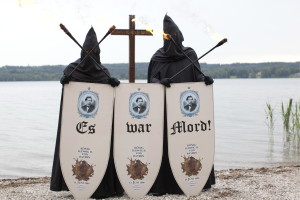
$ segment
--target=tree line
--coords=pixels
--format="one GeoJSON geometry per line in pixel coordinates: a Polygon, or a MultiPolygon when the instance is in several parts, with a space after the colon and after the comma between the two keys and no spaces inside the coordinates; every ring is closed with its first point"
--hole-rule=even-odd
{"type": "MultiPolygon", "coordinates": [[[[201,68],[204,74],[216,78],[224,79],[231,78],[285,78],[300,77],[300,62],[270,62],[268,63],[244,63],[222,64],[214,64],[200,63],[201,68]]],[[[0,81],[56,81],[60,79],[66,66],[62,65],[46,65],[42,66],[6,66],[0,67],[0,81]]],[[[128,63],[119,63],[117,64],[103,64],[110,72],[112,76],[122,80],[128,79],[128,63]]],[[[147,73],[148,63],[136,63],[136,79],[147,79],[147,73]]]]}
{"type": "Polygon", "coordinates": [[[204,74],[210,75],[214,78],[285,78],[300,77],[300,62],[270,62],[268,63],[245,63],[223,64],[202,64],[202,67],[204,74]]]}

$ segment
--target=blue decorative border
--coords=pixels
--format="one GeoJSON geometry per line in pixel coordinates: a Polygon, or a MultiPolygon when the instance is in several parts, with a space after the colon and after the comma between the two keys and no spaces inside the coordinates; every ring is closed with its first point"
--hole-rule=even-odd
{"type": "Polygon", "coordinates": [[[99,99],[98,93],[88,90],[84,90],[86,91],[81,91],[78,98],[77,107],[78,112],[81,117],[88,118],[93,118],[97,115],[100,104],[99,99]],[[92,96],[94,101],[95,101],[94,106],[95,104],[95,109],[90,113],[85,112],[81,107],[82,107],[82,103],[83,99],[87,96],[92,96]]]}
{"type": "Polygon", "coordinates": [[[150,106],[150,102],[149,95],[147,93],[141,92],[135,92],[131,94],[129,100],[129,111],[130,115],[134,118],[140,119],[143,118],[147,118],[148,114],[149,114],[150,106]],[[142,97],[145,105],[146,107],[145,111],[141,113],[136,113],[134,110],[135,104],[136,104],[135,100],[139,97],[142,97]]]}
{"type": "Polygon", "coordinates": [[[181,111],[184,116],[191,117],[195,116],[199,113],[200,107],[200,99],[197,91],[190,90],[186,90],[186,91],[181,92],[179,101],[180,105],[180,107],[181,111]],[[196,106],[194,110],[190,112],[185,109],[184,106],[188,104],[186,104],[186,99],[188,96],[192,96],[194,101],[194,104],[196,104],[196,106]]]}

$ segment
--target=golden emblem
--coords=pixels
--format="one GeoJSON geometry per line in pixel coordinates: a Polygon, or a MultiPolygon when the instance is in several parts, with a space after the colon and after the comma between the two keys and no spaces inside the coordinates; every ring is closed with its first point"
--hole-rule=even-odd
{"type": "Polygon", "coordinates": [[[76,159],[76,161],[75,165],[72,165],[73,177],[75,174],[75,178],[80,181],[88,181],[90,177],[92,177],[94,175],[94,171],[93,167],[95,166],[89,164],[84,160],[78,161],[78,159],[76,159]]]}
{"type": "Polygon", "coordinates": [[[130,160],[130,164],[126,165],[127,166],[128,176],[129,174],[131,179],[132,178],[134,180],[138,179],[142,180],[144,177],[144,176],[148,174],[148,170],[147,163],[145,164],[139,160],[134,159],[136,160],[128,159],[130,160]]]}
{"type": "Polygon", "coordinates": [[[188,176],[197,175],[202,168],[202,163],[201,165],[200,159],[198,160],[191,156],[187,157],[184,156],[183,159],[184,157],[184,162],[181,163],[181,167],[183,171],[184,174],[188,176]]]}

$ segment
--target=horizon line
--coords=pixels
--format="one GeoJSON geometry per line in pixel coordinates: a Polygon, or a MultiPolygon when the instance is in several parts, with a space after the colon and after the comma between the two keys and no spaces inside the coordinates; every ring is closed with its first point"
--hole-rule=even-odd
{"type": "MultiPolygon", "coordinates": [[[[252,64],[269,63],[299,63],[300,65],[300,61],[266,61],[262,62],[241,62],[223,63],[213,63],[199,62],[200,64],[217,65],[223,65],[240,64],[252,64]]],[[[63,65],[65,64],[50,64],[32,65],[28,65],[30,64],[24,65],[15,65],[5,64],[7,65],[2,65],[0,68],[3,67],[12,66],[12,67],[16,66],[21,67],[32,67],[49,66],[65,66],[70,64],[63,65]]],[[[100,63],[104,65],[117,64],[130,64],[127,62],[120,62],[118,63],[100,63]]],[[[142,63],[150,63],[148,62],[135,62],[135,64],[142,63]]]]}

